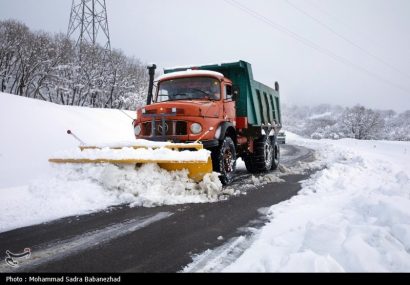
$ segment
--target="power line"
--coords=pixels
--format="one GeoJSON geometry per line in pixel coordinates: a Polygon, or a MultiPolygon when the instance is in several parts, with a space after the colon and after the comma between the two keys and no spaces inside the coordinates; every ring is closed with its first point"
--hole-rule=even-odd
{"type": "Polygon", "coordinates": [[[358,70],[387,84],[393,86],[398,89],[406,93],[410,93],[406,88],[391,81],[382,77],[376,73],[373,72],[366,69],[361,66],[356,64],[345,58],[334,53],[333,52],[318,45],[312,41],[303,37],[281,25],[264,16],[256,11],[249,8],[239,3],[235,0],[223,0],[228,4],[241,10],[262,22],[279,31],[286,34],[291,37],[318,52],[328,56],[335,60],[352,68],[358,70]]]}
{"type": "MultiPolygon", "coordinates": [[[[314,6],[318,11],[327,16],[331,18],[335,21],[349,28],[350,29],[355,31],[355,33],[360,33],[361,37],[365,38],[376,46],[381,47],[380,41],[376,41],[375,39],[364,33],[359,30],[347,21],[341,19],[340,16],[336,16],[333,14],[329,12],[316,3],[315,4],[315,0],[311,0],[309,5],[314,6]]],[[[409,51],[408,48],[407,51],[409,51]]]]}
{"type": "Polygon", "coordinates": [[[282,0],[284,1],[290,6],[319,24],[329,31],[350,44],[360,50],[364,53],[386,66],[394,70],[399,74],[403,76],[403,77],[410,78],[410,75],[405,72],[402,71],[393,65],[384,60],[376,55],[373,54],[369,52],[365,49],[348,38],[342,35],[333,29],[333,28],[319,20],[294,4],[292,3],[288,0],[282,0]]]}

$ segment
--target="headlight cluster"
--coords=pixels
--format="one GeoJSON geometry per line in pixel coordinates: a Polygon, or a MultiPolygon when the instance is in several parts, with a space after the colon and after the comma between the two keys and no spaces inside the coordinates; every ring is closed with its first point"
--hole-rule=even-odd
{"type": "Polygon", "coordinates": [[[193,125],[192,123],[190,129],[193,134],[198,134],[202,132],[202,127],[201,125],[197,123],[193,123],[193,125]]]}

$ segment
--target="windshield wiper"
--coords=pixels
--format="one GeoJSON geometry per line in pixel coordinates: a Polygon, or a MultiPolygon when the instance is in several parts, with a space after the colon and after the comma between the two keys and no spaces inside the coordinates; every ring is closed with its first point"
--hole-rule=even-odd
{"type": "Polygon", "coordinates": [[[198,91],[206,95],[210,98],[213,97],[212,95],[203,90],[194,88],[189,88],[194,91],[198,91]]]}
{"type": "Polygon", "coordinates": [[[192,88],[191,89],[191,90],[196,91],[198,91],[206,95],[205,99],[206,98],[212,101],[215,101],[219,99],[217,98],[215,98],[217,97],[213,95],[208,93],[205,91],[200,89],[192,88]]]}

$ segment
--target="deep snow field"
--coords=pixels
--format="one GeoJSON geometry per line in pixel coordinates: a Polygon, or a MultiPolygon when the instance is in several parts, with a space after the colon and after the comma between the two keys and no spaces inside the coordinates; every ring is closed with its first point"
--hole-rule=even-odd
{"type": "MultiPolygon", "coordinates": [[[[308,140],[287,132],[287,143],[315,149],[316,160],[308,164],[304,163],[292,170],[314,168],[319,170],[308,179],[301,182],[302,189],[298,195],[289,200],[273,206],[268,211],[269,222],[260,230],[251,229],[252,235],[239,237],[226,243],[223,247],[211,250],[195,257],[194,262],[186,267],[185,271],[255,271],[259,272],[286,271],[410,271],[410,142],[339,140],[308,140]]],[[[76,149],[79,143],[65,133],[67,129],[72,130],[76,135],[89,144],[98,143],[134,142],[132,120],[119,111],[62,106],[8,94],[0,93],[0,205],[2,212],[0,219],[0,232],[74,215],[79,215],[125,203],[131,206],[153,206],[167,204],[215,202],[237,194],[237,189],[223,188],[215,173],[207,176],[205,180],[198,184],[190,180],[184,171],[170,173],[159,168],[154,164],[147,164],[138,169],[108,165],[96,165],[80,166],[50,164],[47,159],[60,151],[76,149]]],[[[277,176],[273,177],[266,175],[266,181],[280,181],[277,176]]],[[[252,182],[256,185],[262,180],[252,176],[252,182]]],[[[239,160],[239,168],[244,166],[239,160]]],[[[128,112],[131,117],[135,114],[128,112]]]]}

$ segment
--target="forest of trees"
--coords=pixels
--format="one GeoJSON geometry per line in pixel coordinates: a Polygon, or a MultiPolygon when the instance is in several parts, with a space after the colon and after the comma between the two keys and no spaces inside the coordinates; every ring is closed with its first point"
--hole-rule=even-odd
{"type": "Polygon", "coordinates": [[[52,35],[42,32],[31,32],[28,27],[21,23],[13,20],[0,21],[0,91],[27,97],[34,98],[65,105],[83,106],[105,108],[117,108],[133,110],[144,103],[147,91],[148,81],[146,66],[136,59],[127,57],[121,52],[116,50],[109,52],[99,46],[85,45],[79,47],[64,35],[52,35]],[[80,47],[82,51],[81,58],[79,53],[80,47]]]}
{"type": "Polygon", "coordinates": [[[401,113],[397,113],[392,110],[372,110],[359,105],[353,107],[347,108],[325,104],[311,107],[307,106],[290,106],[282,105],[283,124],[285,129],[306,137],[317,139],[327,138],[332,139],[346,138],[396,140],[403,141],[410,141],[410,110],[401,113]]]}

